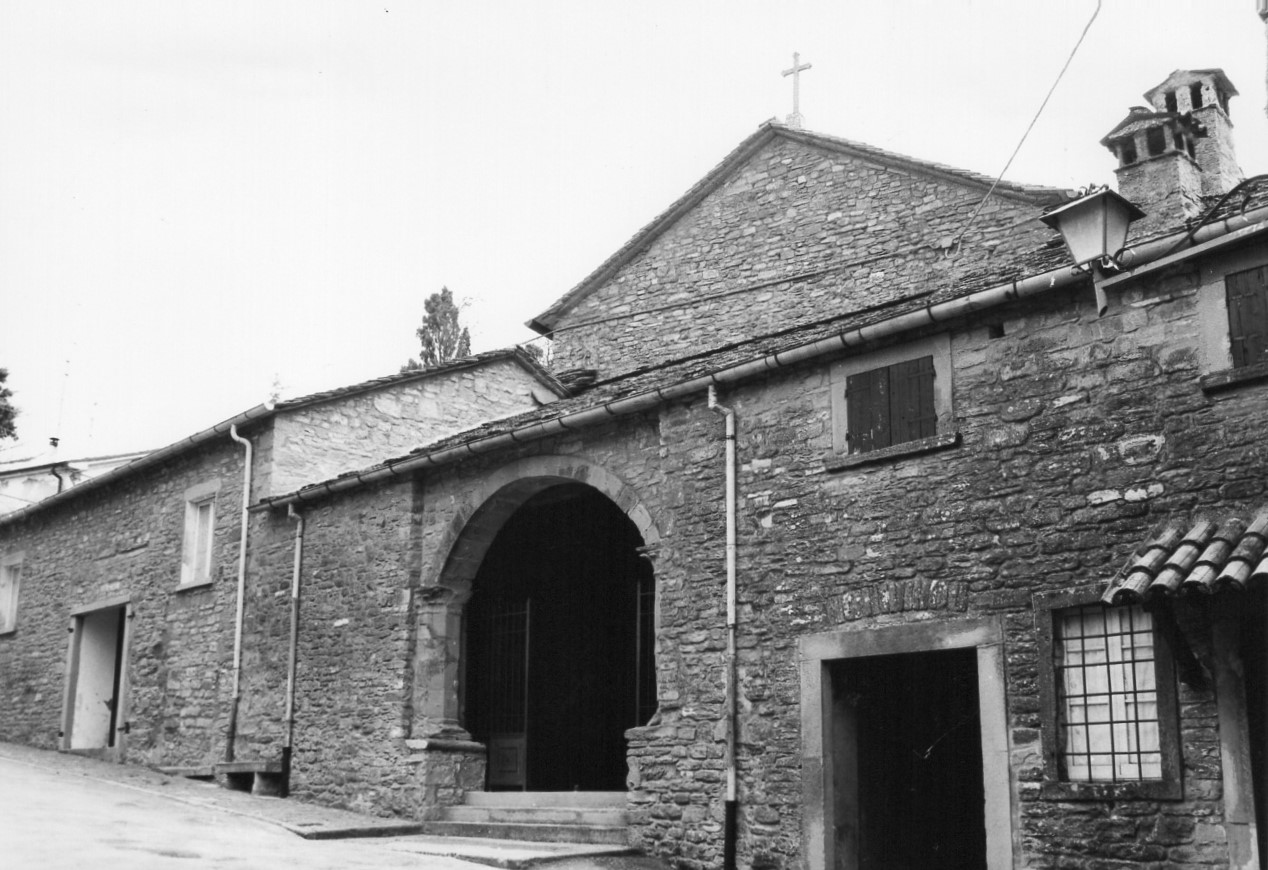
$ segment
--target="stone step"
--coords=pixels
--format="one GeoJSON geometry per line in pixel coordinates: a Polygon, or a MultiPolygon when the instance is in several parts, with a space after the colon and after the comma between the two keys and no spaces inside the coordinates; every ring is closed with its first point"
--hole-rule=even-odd
{"type": "Polygon", "coordinates": [[[443,821],[467,822],[573,824],[618,827],[627,823],[624,808],[598,807],[541,807],[519,806],[479,806],[463,805],[445,808],[441,817],[443,821]]]}
{"type": "Polygon", "coordinates": [[[432,836],[457,837],[563,843],[621,845],[627,845],[627,830],[625,826],[605,826],[568,824],[475,822],[438,820],[422,822],[422,833],[432,836]]]}
{"type": "Polygon", "coordinates": [[[471,806],[526,807],[606,808],[625,810],[627,793],[623,791],[600,792],[594,791],[570,791],[548,792],[522,791],[469,791],[464,794],[464,804],[471,806]]]}

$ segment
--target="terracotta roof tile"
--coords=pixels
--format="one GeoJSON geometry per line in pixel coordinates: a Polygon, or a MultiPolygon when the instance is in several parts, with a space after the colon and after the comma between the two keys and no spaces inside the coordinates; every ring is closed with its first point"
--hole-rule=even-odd
{"type": "Polygon", "coordinates": [[[1169,527],[1144,544],[1108,586],[1102,598],[1108,604],[1128,604],[1160,596],[1192,594],[1208,595],[1227,589],[1243,589],[1268,581],[1268,509],[1263,509],[1249,523],[1234,516],[1219,524],[1205,520],[1197,522],[1184,534],[1178,526],[1169,527]]]}

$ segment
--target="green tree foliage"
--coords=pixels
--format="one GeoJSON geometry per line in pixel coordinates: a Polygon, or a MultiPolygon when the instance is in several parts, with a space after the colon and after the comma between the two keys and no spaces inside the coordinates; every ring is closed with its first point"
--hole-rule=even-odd
{"type": "Polygon", "coordinates": [[[411,359],[401,368],[403,372],[432,366],[470,354],[470,338],[468,329],[460,323],[460,308],[454,301],[452,293],[447,287],[442,287],[441,291],[431,294],[424,303],[425,312],[420,327],[415,331],[420,343],[420,352],[417,360],[411,359]]]}
{"type": "Polygon", "coordinates": [[[12,391],[4,386],[8,376],[8,370],[0,367],[0,439],[16,439],[17,435],[15,421],[19,411],[11,404],[12,391]]]}

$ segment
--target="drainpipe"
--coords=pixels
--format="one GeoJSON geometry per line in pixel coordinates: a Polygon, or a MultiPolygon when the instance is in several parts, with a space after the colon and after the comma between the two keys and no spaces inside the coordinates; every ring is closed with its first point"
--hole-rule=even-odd
{"type": "Polygon", "coordinates": [[[244,458],[240,539],[239,550],[233,662],[232,693],[224,756],[226,762],[234,761],[237,723],[241,694],[240,686],[244,611],[246,560],[253,459],[253,449],[250,441],[240,436],[235,423],[230,426],[229,432],[230,438],[244,447],[244,458]]]}
{"type": "Polygon", "coordinates": [[[57,481],[57,493],[61,493],[63,491],[65,482],[63,476],[58,471],[57,467],[55,466],[49,468],[50,473],[57,481]]]}
{"type": "Polygon", "coordinates": [[[285,708],[285,733],[282,754],[282,774],[281,797],[288,797],[292,758],[297,671],[297,656],[300,604],[300,583],[302,564],[305,518],[291,503],[288,507],[288,515],[296,524],[292,581],[291,590],[290,630],[285,708]]]}
{"type": "Polygon", "coordinates": [[[736,613],[736,418],[734,409],[718,404],[716,386],[708,387],[708,407],[725,416],[726,541],[726,569],[727,641],[725,661],[725,716],[726,732],[725,761],[726,779],[724,827],[724,870],[736,870],[737,818],[737,760],[738,698],[736,655],[737,618],[736,613]]]}

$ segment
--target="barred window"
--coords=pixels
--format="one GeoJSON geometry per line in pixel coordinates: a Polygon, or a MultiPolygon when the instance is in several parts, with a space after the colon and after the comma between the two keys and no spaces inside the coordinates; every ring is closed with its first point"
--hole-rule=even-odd
{"type": "Polygon", "coordinates": [[[1079,782],[1114,782],[1161,779],[1163,775],[1152,617],[1139,606],[1114,608],[1091,604],[1056,614],[1055,662],[1062,779],[1079,782]]]}
{"type": "Polygon", "coordinates": [[[1041,796],[1058,800],[1180,799],[1183,795],[1180,761],[1177,692],[1165,620],[1171,619],[1166,608],[1145,610],[1142,606],[1105,606],[1098,586],[1035,594],[1036,624],[1042,664],[1038,674],[1041,706],[1044,771],[1041,796]]]}

